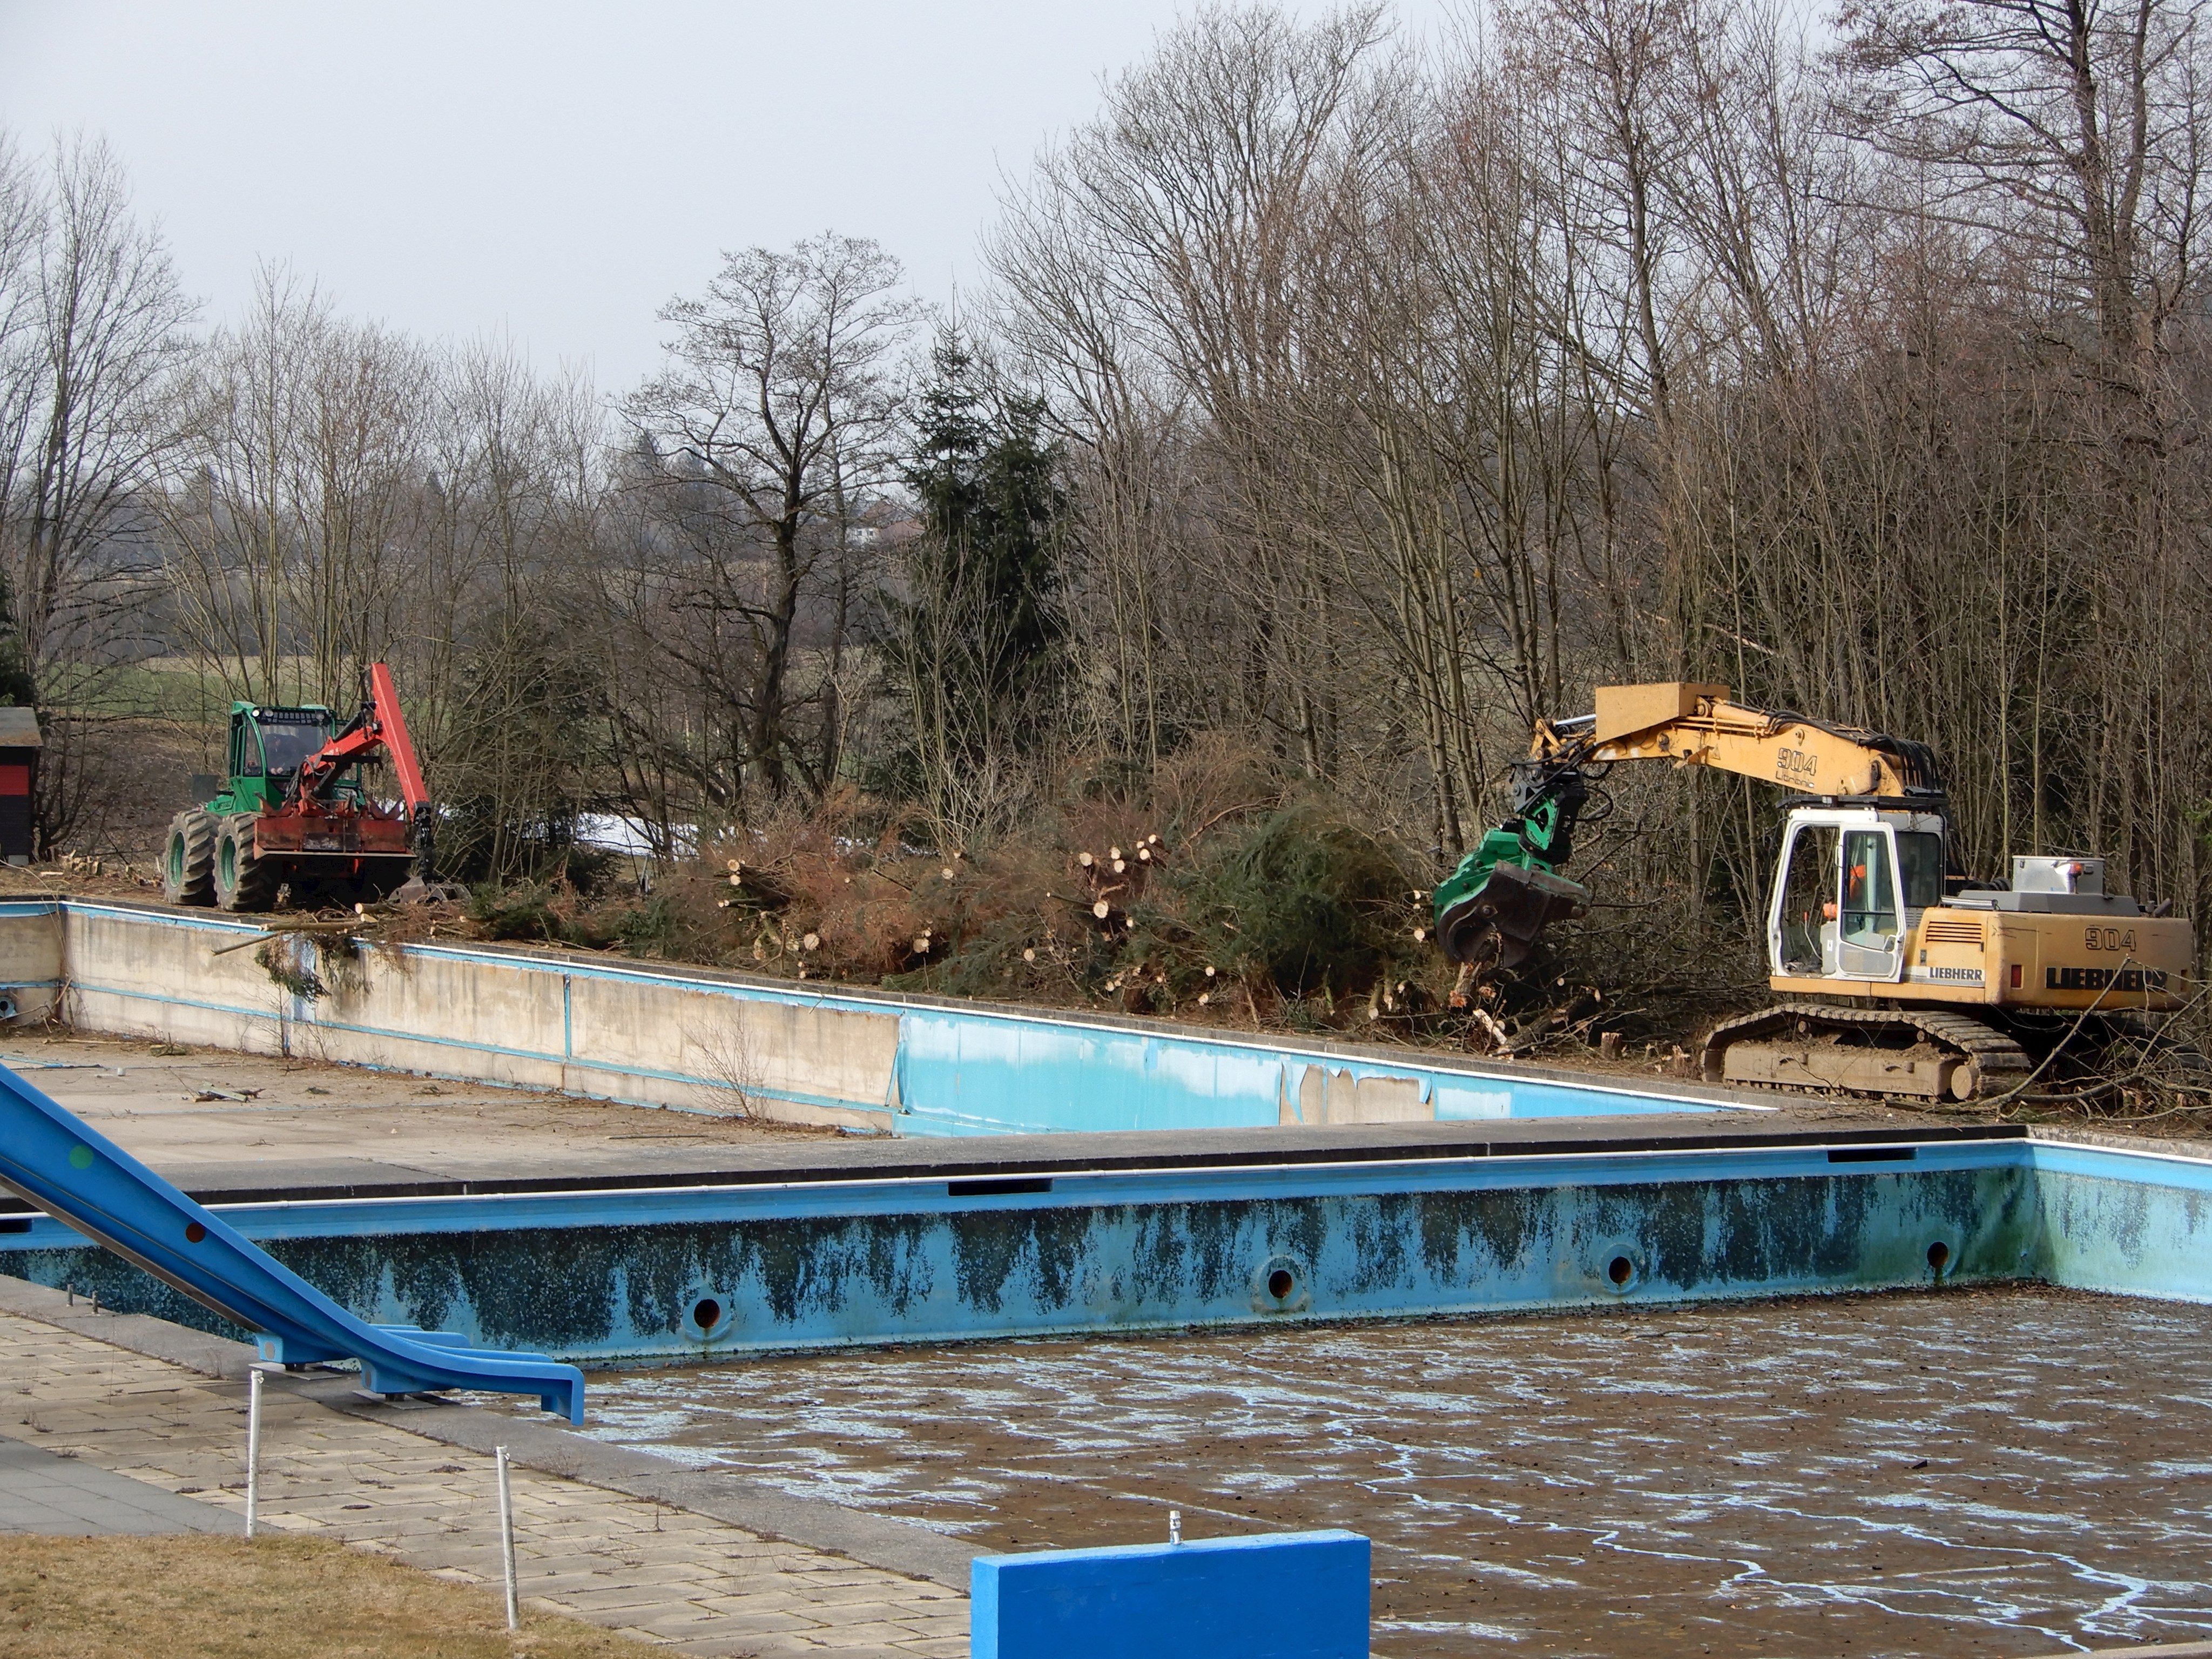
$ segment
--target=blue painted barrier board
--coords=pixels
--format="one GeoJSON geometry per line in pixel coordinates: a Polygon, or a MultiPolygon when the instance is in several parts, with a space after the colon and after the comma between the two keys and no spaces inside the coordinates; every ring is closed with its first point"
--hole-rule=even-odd
{"type": "Polygon", "coordinates": [[[1346,1531],[1329,1530],[976,1558],[971,1571],[971,1659],[1368,1659],[1370,1547],[1367,1538],[1346,1531]]]}

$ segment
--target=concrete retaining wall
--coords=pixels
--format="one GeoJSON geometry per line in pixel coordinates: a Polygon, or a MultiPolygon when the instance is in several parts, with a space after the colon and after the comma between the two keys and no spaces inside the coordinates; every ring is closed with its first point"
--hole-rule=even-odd
{"type": "Polygon", "coordinates": [[[0,902],[0,989],[16,1005],[18,1023],[27,1024],[44,1021],[53,1015],[60,1000],[64,975],[64,927],[58,906],[51,902],[0,902]]]}
{"type": "MultiPolygon", "coordinates": [[[[1838,1164],[1820,1146],[1086,1173],[1027,1181],[867,1180],[592,1193],[250,1202],[221,1206],[225,1220],[364,1319],[453,1331],[482,1346],[547,1352],[580,1364],[688,1358],[848,1345],[1517,1310],[2001,1281],[2032,1276],[2043,1224],[2025,1142],[1905,1148],[1901,1162],[1838,1164]]],[[[41,1218],[0,1240],[0,1272],[100,1293],[104,1305],[199,1324],[210,1316],[137,1269],[41,1218]]]]}
{"type": "Polygon", "coordinates": [[[731,1110],[901,1134],[957,1134],[1417,1121],[1713,1110],[1743,1104],[1726,1093],[1684,1084],[1631,1089],[1524,1068],[1456,1065],[1351,1044],[1294,1045],[1167,1025],[799,985],[574,953],[430,942],[389,948],[284,937],[266,946],[301,983],[310,974],[325,991],[303,997],[272,979],[256,924],[167,907],[66,900],[0,907],[0,983],[36,1017],[55,1004],[80,1029],[251,1052],[276,1053],[681,1109],[731,1110]]]}
{"type": "MultiPolygon", "coordinates": [[[[869,1179],[592,1193],[253,1202],[222,1206],[224,1218],[363,1318],[453,1330],[483,1346],[546,1351],[581,1364],[690,1358],[845,1345],[1549,1309],[2029,1280],[2167,1299],[2212,1300],[2212,1160],[2013,1139],[1886,1147],[1874,1164],[1863,1146],[1726,1149],[1079,1173],[1019,1182],[869,1179]]],[[[210,1316],[136,1268],[40,1217],[0,1235],[0,1272],[100,1294],[105,1306],[204,1325],[210,1316]]]]}

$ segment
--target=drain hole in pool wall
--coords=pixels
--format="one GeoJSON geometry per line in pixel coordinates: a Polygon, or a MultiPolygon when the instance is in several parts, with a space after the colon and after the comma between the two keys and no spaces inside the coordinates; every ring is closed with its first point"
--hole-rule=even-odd
{"type": "Polygon", "coordinates": [[[1249,1282],[1249,1306],[1254,1313],[1263,1316],[1298,1316],[1310,1311],[1314,1285],[1309,1275],[1307,1262],[1295,1255],[1275,1252],[1254,1265],[1249,1282]]]}
{"type": "Polygon", "coordinates": [[[1607,1277],[1616,1288],[1626,1288],[1634,1277],[1635,1270],[1633,1262],[1626,1255],[1615,1255],[1607,1267],[1607,1277]]]}
{"type": "Polygon", "coordinates": [[[711,1330],[720,1321],[722,1316],[722,1308],[717,1300],[708,1297],[697,1302],[691,1311],[694,1322],[703,1331],[711,1330]]]}
{"type": "Polygon", "coordinates": [[[1951,1255],[1948,1244],[1940,1240],[1930,1244],[1926,1254],[1926,1259],[1931,1270],[1939,1276],[1945,1271],[1951,1255]]]}

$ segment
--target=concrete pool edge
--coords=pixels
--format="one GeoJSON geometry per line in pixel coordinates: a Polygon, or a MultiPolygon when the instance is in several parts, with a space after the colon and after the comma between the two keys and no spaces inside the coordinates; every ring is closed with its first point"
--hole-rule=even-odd
{"type": "Polygon", "coordinates": [[[309,1059],[677,1109],[728,1111],[735,1105],[769,1118],[922,1137],[1389,1121],[1480,1121],[1498,1118],[1778,1110],[1773,1098],[1664,1075],[1613,1073],[1461,1055],[1407,1045],[1273,1034],[1089,1011],[932,996],[514,944],[428,941],[385,946],[272,935],[324,994],[308,998],[272,982],[253,954],[224,948],[264,937],[260,921],[143,902],[59,897],[0,901],[0,981],[28,1020],[55,1016],[87,1032],[309,1059]]]}
{"type": "MultiPolygon", "coordinates": [[[[365,1158],[272,1166],[258,1160],[231,1173],[200,1170],[178,1177],[194,1200],[219,1207],[416,1202],[445,1199],[667,1194],[788,1185],[829,1186],[1185,1171],[1194,1176],[1243,1170],[1685,1152],[2023,1141],[2032,1138],[2027,1125],[1841,1121],[1830,1125],[1692,1114],[1640,1115],[1461,1122],[1033,1133],[969,1139],[927,1138],[770,1142],[675,1153],[599,1153],[599,1166],[588,1174],[431,1174],[365,1158]]],[[[33,1207],[0,1188],[0,1217],[35,1214],[33,1207]]]]}
{"type": "MultiPolygon", "coordinates": [[[[735,1474],[713,1473],[655,1454],[608,1443],[551,1421],[513,1416],[462,1403],[410,1401],[396,1405],[363,1397],[357,1375],[322,1372],[306,1376],[270,1374],[270,1383],[335,1411],[389,1425],[434,1442],[488,1455],[501,1444],[519,1466],[720,1521],[765,1537],[806,1546],[967,1594],[969,1561],[981,1548],[914,1523],[785,1492],[735,1474]]],[[[0,1273],[0,1311],[50,1325],[209,1376],[240,1380],[253,1367],[252,1347],[151,1316],[94,1312],[87,1304],[31,1281],[0,1273]]]]}
{"type": "MultiPolygon", "coordinates": [[[[843,1143],[826,1170],[816,1148],[784,1145],[695,1170],[519,1190],[239,1198],[204,1191],[232,1224],[367,1321],[456,1331],[484,1348],[542,1351],[594,1369],[706,1362],[811,1348],[1129,1333],[1210,1326],[1421,1318],[2018,1281],[2177,1301],[2212,1301],[2212,1146],[2117,1136],[2033,1135],[2020,1125],[1873,1127],[1644,1117],[1498,1123],[1470,1138],[1448,1124],[1000,1139],[981,1167],[941,1141],[843,1143]]],[[[0,1254],[30,1279],[193,1325],[196,1311],[44,1217],[0,1217],[0,1254]]]]}

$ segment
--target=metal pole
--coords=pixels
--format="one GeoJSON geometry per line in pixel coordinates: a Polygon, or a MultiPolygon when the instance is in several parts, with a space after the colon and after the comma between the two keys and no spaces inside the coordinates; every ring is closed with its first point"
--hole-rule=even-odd
{"type": "Polygon", "coordinates": [[[509,1480],[508,1449],[502,1445],[495,1449],[498,1505],[507,1627],[511,1632],[519,1629],[516,1571],[509,1480]]]}
{"type": "Polygon", "coordinates": [[[264,1373],[258,1365],[249,1370],[248,1441],[246,1463],[246,1536],[250,1539],[255,1535],[258,1516],[258,1445],[260,1428],[264,1373]]]}

